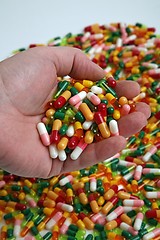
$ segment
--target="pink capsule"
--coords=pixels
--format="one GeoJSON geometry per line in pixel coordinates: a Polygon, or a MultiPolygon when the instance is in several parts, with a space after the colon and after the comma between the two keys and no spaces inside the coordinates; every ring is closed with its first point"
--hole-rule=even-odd
{"type": "Polygon", "coordinates": [[[124,200],[123,201],[123,205],[127,206],[136,207],[142,207],[144,205],[144,201],[142,200],[136,199],[138,200],[126,199],[124,200]]]}
{"type": "Polygon", "coordinates": [[[88,144],[84,142],[83,138],[81,141],[80,139],[80,141],[76,147],[72,152],[70,156],[72,160],[77,160],[77,159],[81,154],[85,148],[86,148],[88,144]]]}
{"type": "Polygon", "coordinates": [[[135,166],[135,163],[131,162],[128,162],[124,160],[119,160],[118,165],[119,165],[127,167],[135,166]]]}
{"type": "Polygon", "coordinates": [[[156,153],[158,149],[156,145],[152,145],[149,150],[149,152],[148,150],[142,158],[142,160],[146,162],[149,161],[151,156],[156,153]]]}
{"type": "Polygon", "coordinates": [[[0,180],[0,189],[4,187],[6,183],[6,182],[2,180],[1,182],[0,180]]]}
{"type": "Polygon", "coordinates": [[[15,219],[14,225],[13,234],[15,237],[19,237],[20,235],[21,230],[21,226],[22,220],[20,219],[15,219]]]}
{"type": "Polygon", "coordinates": [[[50,138],[44,123],[41,122],[37,124],[37,129],[40,136],[42,142],[44,146],[49,146],[50,144],[50,138]]]}
{"type": "Polygon", "coordinates": [[[118,207],[108,215],[107,215],[106,219],[108,222],[118,218],[118,216],[120,216],[123,212],[124,214],[124,210],[122,206],[120,206],[118,207]]]}
{"type": "Polygon", "coordinates": [[[65,234],[67,232],[68,228],[71,224],[71,222],[72,222],[70,218],[67,218],[64,222],[60,229],[60,233],[63,234],[65,234]]]}
{"type": "Polygon", "coordinates": [[[138,231],[134,230],[134,228],[126,223],[125,222],[121,222],[123,223],[120,223],[120,228],[123,230],[127,231],[133,235],[134,236],[138,235],[138,231]]]}
{"type": "Polygon", "coordinates": [[[56,206],[58,208],[64,211],[68,212],[72,212],[73,210],[73,206],[71,206],[71,205],[60,202],[58,202],[56,206]]]}
{"type": "Polygon", "coordinates": [[[99,212],[95,214],[91,217],[91,221],[95,223],[97,222],[99,218],[104,217],[100,212],[99,212]]]}
{"type": "Polygon", "coordinates": [[[69,99],[69,103],[72,105],[76,105],[77,104],[86,97],[87,93],[84,91],[82,91],[80,92],[69,99]]]}
{"type": "Polygon", "coordinates": [[[138,165],[135,170],[134,175],[134,179],[138,181],[139,180],[141,179],[143,167],[140,165],[138,165]]]}
{"type": "Polygon", "coordinates": [[[151,199],[160,199],[160,192],[156,191],[158,192],[151,192],[153,191],[149,192],[150,191],[146,192],[145,196],[146,194],[146,198],[151,199]]]}
{"type": "Polygon", "coordinates": [[[30,206],[30,207],[34,208],[38,205],[37,204],[33,198],[28,195],[27,194],[25,198],[27,202],[30,206]]]}
{"type": "Polygon", "coordinates": [[[129,114],[131,108],[130,105],[126,104],[124,104],[120,110],[121,116],[124,116],[129,114]]]}
{"type": "Polygon", "coordinates": [[[88,92],[87,94],[87,98],[96,106],[100,104],[101,100],[92,92],[88,92]]]}
{"type": "Polygon", "coordinates": [[[144,216],[143,213],[139,212],[136,216],[135,221],[133,227],[136,231],[139,231],[141,227],[143,220],[144,216]]]}
{"type": "Polygon", "coordinates": [[[72,182],[73,178],[73,176],[72,175],[68,175],[66,176],[59,181],[60,186],[64,186],[66,184],[70,182],[72,182]]]}
{"type": "Polygon", "coordinates": [[[143,236],[143,240],[149,240],[154,238],[160,236],[160,228],[155,228],[154,230],[148,233],[143,236]]]}
{"type": "Polygon", "coordinates": [[[148,73],[149,75],[160,74],[160,68],[156,68],[158,69],[152,69],[148,71],[148,73]]]}
{"type": "Polygon", "coordinates": [[[51,230],[56,223],[61,219],[63,215],[62,216],[62,212],[58,212],[47,222],[46,227],[47,230],[51,230]]]}
{"type": "Polygon", "coordinates": [[[160,169],[156,168],[144,168],[143,171],[144,176],[145,174],[152,173],[156,175],[160,175],[160,169]]]}

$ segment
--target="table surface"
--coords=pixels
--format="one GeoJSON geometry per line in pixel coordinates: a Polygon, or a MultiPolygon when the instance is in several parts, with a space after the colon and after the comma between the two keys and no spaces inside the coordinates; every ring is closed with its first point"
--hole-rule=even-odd
{"type": "Polygon", "coordinates": [[[78,2],[72,0],[68,1],[40,0],[11,0],[0,0],[0,24],[1,34],[0,41],[1,45],[0,52],[0,60],[2,60],[9,56],[13,50],[23,47],[27,47],[31,43],[47,43],[48,40],[54,37],[59,36],[63,37],[66,33],[71,32],[75,34],[82,32],[83,28],[88,25],[96,23],[103,24],[108,24],[112,22],[120,22],[134,24],[139,22],[151,27],[155,27],[160,34],[160,27],[159,23],[160,17],[159,11],[160,7],[160,0],[155,0],[151,1],[147,0],[136,0],[132,1],[126,0],[114,0],[110,1],[106,0],[100,0],[96,1],[90,0],[82,0],[78,2]]]}

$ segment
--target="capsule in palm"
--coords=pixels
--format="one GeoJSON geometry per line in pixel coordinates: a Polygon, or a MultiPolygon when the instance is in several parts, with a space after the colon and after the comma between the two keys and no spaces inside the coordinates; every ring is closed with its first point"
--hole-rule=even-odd
{"type": "Polygon", "coordinates": [[[81,106],[80,104],[79,109],[84,116],[87,121],[92,121],[94,117],[94,114],[92,113],[90,109],[86,103],[81,103],[81,106]]]}
{"type": "Polygon", "coordinates": [[[53,105],[54,105],[55,108],[58,109],[62,108],[66,103],[67,101],[71,96],[71,92],[68,90],[67,90],[61,94],[56,100],[53,105]]]}
{"type": "Polygon", "coordinates": [[[94,115],[94,119],[98,126],[100,132],[103,138],[107,138],[110,137],[110,132],[108,127],[103,116],[100,112],[96,112],[94,115]]]}
{"type": "Polygon", "coordinates": [[[51,143],[58,143],[60,138],[59,130],[62,126],[62,124],[61,120],[57,119],[55,119],[53,123],[52,130],[52,134],[51,132],[50,139],[51,143]]]}

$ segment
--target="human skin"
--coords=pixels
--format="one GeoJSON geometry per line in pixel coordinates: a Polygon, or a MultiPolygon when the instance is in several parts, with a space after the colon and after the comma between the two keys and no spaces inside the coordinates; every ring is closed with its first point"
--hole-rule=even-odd
{"type": "MultiPolygon", "coordinates": [[[[144,103],[138,103],[136,107],[136,111],[118,120],[120,136],[111,137],[100,142],[94,143],[88,146],[78,159],[75,162],[68,157],[66,161],[62,162],[57,159],[52,160],[49,155],[48,148],[43,146],[40,140],[36,127],[37,123],[40,122],[45,112],[45,107],[48,101],[50,101],[57,86],[57,77],[68,75],[75,79],[89,79],[93,81],[99,80],[105,76],[105,72],[97,65],[90,61],[84,53],[76,48],[66,47],[37,47],[17,54],[5,60],[0,63],[0,124],[1,128],[0,141],[0,167],[8,172],[25,177],[34,177],[47,178],[62,173],[80,169],[90,166],[106,159],[112,156],[124,148],[126,144],[126,138],[139,131],[147,124],[147,119],[150,115],[150,108],[144,103]]],[[[136,82],[130,81],[122,81],[117,83],[116,90],[118,96],[126,96],[129,100],[136,96],[140,91],[140,87],[136,82]]]]}

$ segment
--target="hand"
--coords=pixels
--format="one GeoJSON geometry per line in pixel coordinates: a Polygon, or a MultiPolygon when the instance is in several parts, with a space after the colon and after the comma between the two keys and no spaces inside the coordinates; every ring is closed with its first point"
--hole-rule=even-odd
{"type": "MultiPolygon", "coordinates": [[[[137,104],[137,111],[121,118],[118,122],[120,132],[120,136],[115,137],[111,137],[100,142],[89,145],[78,159],[74,161],[68,158],[64,163],[57,159],[52,160],[49,155],[48,148],[43,146],[40,140],[36,127],[37,123],[41,121],[41,119],[44,114],[45,105],[51,98],[56,89],[57,83],[57,76],[62,76],[69,75],[75,79],[85,79],[98,80],[104,77],[105,73],[101,68],[89,60],[80,50],[68,47],[37,47],[17,54],[5,60],[0,63],[0,124],[1,128],[0,141],[0,167],[5,170],[14,174],[25,177],[36,177],[47,178],[60,173],[81,169],[85,167],[90,166],[106,159],[112,156],[124,148],[126,144],[125,138],[139,131],[146,125],[150,112],[149,108],[146,104],[142,103],[137,104]]],[[[116,90],[119,96],[125,95],[128,99],[138,95],[140,89],[137,83],[130,81],[122,81],[117,84],[116,90]]]]}

